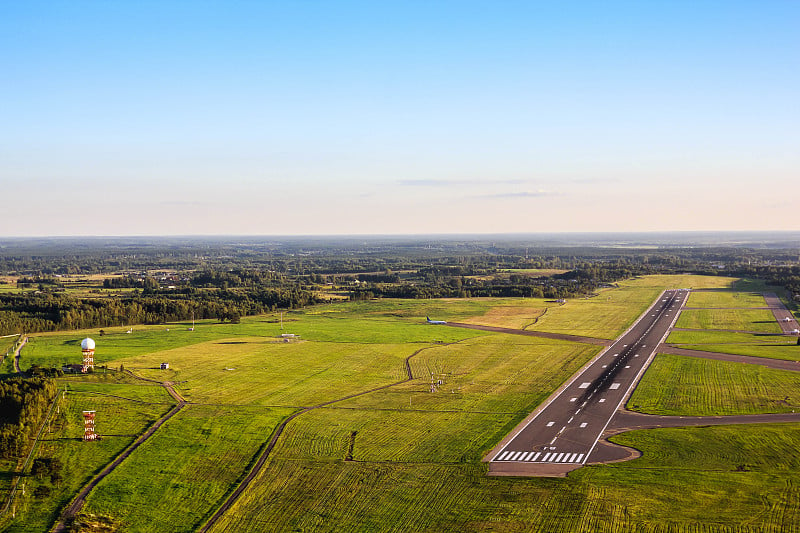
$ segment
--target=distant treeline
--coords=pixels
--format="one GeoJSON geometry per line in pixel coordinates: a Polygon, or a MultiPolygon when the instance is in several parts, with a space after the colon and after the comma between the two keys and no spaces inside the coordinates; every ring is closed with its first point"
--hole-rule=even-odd
{"type": "Polygon", "coordinates": [[[215,319],[237,322],[243,316],[258,314],[281,308],[297,308],[312,304],[318,301],[312,292],[293,288],[279,289],[269,288],[197,290],[191,288],[185,291],[145,291],[130,296],[99,298],[76,298],[66,294],[45,292],[14,294],[0,294],[0,334],[77,329],[171,322],[192,319],[215,319]]]}
{"type": "Polygon", "coordinates": [[[47,253],[10,254],[0,248],[0,273],[20,275],[19,287],[39,288],[37,292],[0,292],[0,334],[166,322],[208,318],[236,321],[241,317],[282,308],[297,308],[321,301],[329,291],[358,300],[376,297],[397,298],[473,297],[487,296],[569,298],[593,293],[598,287],[634,276],[658,273],[685,273],[757,277],[786,288],[800,302],[799,249],[781,248],[700,247],[652,249],[584,247],[543,247],[530,251],[524,243],[455,241],[432,243],[322,243],[313,248],[311,241],[278,244],[245,242],[234,244],[180,239],[173,248],[165,249],[139,242],[122,245],[106,242],[80,253],[43,246],[47,253]],[[61,282],[61,274],[116,272],[101,284],[107,289],[133,289],[82,297],[70,296],[69,284],[61,282]],[[537,269],[563,270],[567,272],[548,277],[535,275],[537,269]]]}
{"type": "Polygon", "coordinates": [[[21,455],[46,416],[50,405],[57,394],[57,387],[53,380],[42,378],[15,378],[0,381],[0,457],[4,459],[13,459],[21,455]]]}

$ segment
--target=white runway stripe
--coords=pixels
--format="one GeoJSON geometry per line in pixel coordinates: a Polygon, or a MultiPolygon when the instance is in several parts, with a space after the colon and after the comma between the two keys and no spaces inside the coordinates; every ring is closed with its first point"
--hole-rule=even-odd
{"type": "Polygon", "coordinates": [[[569,463],[575,462],[576,459],[579,454],[575,453],[574,452],[566,462],[571,462],[569,463]]]}
{"type": "Polygon", "coordinates": [[[564,453],[560,453],[554,460],[553,458],[553,462],[560,462],[563,455],[565,455],[564,453]]]}
{"type": "Polygon", "coordinates": [[[521,456],[523,452],[516,452],[512,458],[510,458],[511,461],[515,461],[521,456]]]}
{"type": "Polygon", "coordinates": [[[551,453],[547,453],[542,459],[542,462],[547,462],[550,456],[554,454],[551,453]]]}
{"type": "Polygon", "coordinates": [[[534,456],[530,458],[530,461],[535,461],[541,454],[541,452],[536,452],[534,456]]]}
{"type": "Polygon", "coordinates": [[[526,452],[520,457],[519,461],[526,461],[528,457],[532,455],[534,453],[532,452],[526,452]]]}
{"type": "Polygon", "coordinates": [[[575,461],[575,462],[579,462],[579,463],[583,460],[584,454],[579,454],[575,461]]]}
{"type": "Polygon", "coordinates": [[[505,451],[501,453],[499,457],[496,458],[497,461],[501,461],[511,452],[507,451],[505,451]]]}

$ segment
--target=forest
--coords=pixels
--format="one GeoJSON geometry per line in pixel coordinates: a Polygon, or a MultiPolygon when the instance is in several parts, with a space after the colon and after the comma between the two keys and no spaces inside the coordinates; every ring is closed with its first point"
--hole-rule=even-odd
{"type": "Polygon", "coordinates": [[[19,456],[22,451],[29,443],[45,418],[51,404],[57,393],[55,381],[51,379],[14,377],[10,379],[0,380],[0,458],[11,459],[19,456]]]}

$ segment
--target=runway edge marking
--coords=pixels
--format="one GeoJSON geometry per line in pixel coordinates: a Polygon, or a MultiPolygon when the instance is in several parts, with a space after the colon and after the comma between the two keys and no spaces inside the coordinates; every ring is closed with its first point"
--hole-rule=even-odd
{"type": "MultiPolygon", "coordinates": [[[[599,353],[576,372],[571,379],[566,382],[553,393],[548,398],[545,402],[541,404],[496,445],[482,460],[482,462],[492,462],[523,430],[567,388],[571,385],[591,366],[622,338],[630,332],[640,320],[646,317],[649,312],[656,306],[667,291],[672,289],[664,289],[650,306],[636,319],[632,322],[630,326],[615,339],[610,346],[604,347],[599,353]]],[[[587,452],[586,458],[587,460],[589,455],[587,452]]]]}

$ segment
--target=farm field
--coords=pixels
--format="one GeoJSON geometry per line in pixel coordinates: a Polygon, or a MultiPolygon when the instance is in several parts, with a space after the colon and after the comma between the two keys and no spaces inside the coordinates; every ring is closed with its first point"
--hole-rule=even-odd
{"type": "Polygon", "coordinates": [[[781,329],[770,310],[748,309],[702,309],[698,310],[683,310],[675,325],[676,328],[697,329],[714,329],[748,331],[767,333],[781,333],[781,329]]]}
{"type": "Polygon", "coordinates": [[[629,409],[645,413],[663,415],[702,416],[792,412],[800,409],[800,372],[777,370],[761,366],[664,354],[659,354],[654,360],[627,403],[629,409]]]}
{"type": "MultiPolygon", "coordinates": [[[[212,531],[640,531],[667,532],[792,531],[800,522],[797,458],[780,456],[800,445],[800,424],[745,427],[737,432],[725,427],[633,432],[614,439],[643,451],[645,456],[632,462],[579,469],[564,479],[489,478],[482,457],[514,426],[602,348],[593,345],[424,324],[425,316],[449,321],[492,320],[505,327],[524,327],[546,309],[532,328],[613,338],[639,316],[665,287],[732,288],[734,279],[696,276],[655,276],[627,281],[592,298],[560,305],[542,300],[505,298],[377,301],[331,303],[284,313],[282,328],[278,314],[242,318],[240,325],[199,320],[191,332],[187,323],[112,329],[36,335],[23,350],[22,367],[80,361],[80,340],[88,335],[97,340],[96,361],[109,367],[109,372],[60,378],[69,414],[41,446],[38,455],[63,457],[65,482],[43,499],[29,496],[8,531],[45,531],[68,500],[89,477],[175,403],[162,386],[113,371],[121,366],[147,379],[174,382],[177,390],[190,402],[91,492],[83,511],[108,518],[122,532],[195,531],[231,491],[280,422],[299,408],[366,393],[305,412],[288,423],[260,474],[212,531]],[[91,404],[98,412],[98,432],[110,436],[97,443],[80,443],[80,410],[91,404]],[[288,343],[278,338],[282,332],[300,335],[288,343]],[[406,360],[415,379],[406,382],[406,360]],[[160,362],[170,362],[170,370],[158,370],[160,362]],[[92,450],[103,452],[83,463],[92,450]],[[712,519],[707,509],[720,507],[712,519]]],[[[800,377],[796,373],[705,365],[703,360],[658,356],[650,376],[654,408],[720,410],[730,405],[744,413],[796,408],[800,377]]]]}

